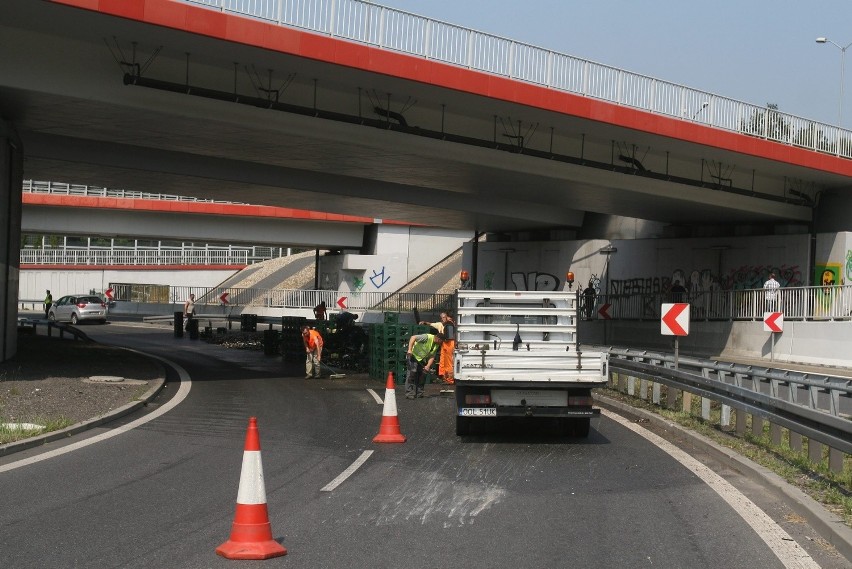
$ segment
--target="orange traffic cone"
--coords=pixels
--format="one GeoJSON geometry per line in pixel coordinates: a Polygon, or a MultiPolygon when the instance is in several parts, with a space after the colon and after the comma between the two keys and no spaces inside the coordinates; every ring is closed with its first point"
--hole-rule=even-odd
{"type": "Polygon", "coordinates": [[[389,372],[387,380],[382,419],[379,434],[374,437],[373,442],[382,443],[401,443],[406,441],[406,437],[401,432],[398,417],[395,393],[395,385],[393,372],[389,372]]]}
{"type": "Polygon", "coordinates": [[[217,554],[229,559],[238,559],[261,560],[285,555],[288,551],[272,538],[271,527],[268,515],[257,421],[256,417],[250,417],[246,436],[235,517],[232,527],[230,539],[216,549],[217,554]]]}

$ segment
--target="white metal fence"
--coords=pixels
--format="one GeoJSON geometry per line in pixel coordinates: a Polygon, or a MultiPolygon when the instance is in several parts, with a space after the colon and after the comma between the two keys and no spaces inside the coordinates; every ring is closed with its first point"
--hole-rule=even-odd
{"type": "Polygon", "coordinates": [[[194,4],[366,44],[573,93],[680,119],[852,159],[852,131],[718,95],[563,54],[554,51],[382,6],[363,0],[182,0],[194,4]]]}
{"type": "MultiPolygon", "coordinates": [[[[581,294],[578,300],[580,318],[597,320],[607,317],[616,320],[660,320],[662,303],[685,302],[690,304],[690,318],[694,321],[719,320],[742,320],[763,321],[766,312],[782,312],[784,320],[852,320],[852,284],[814,287],[794,287],[779,289],[774,301],[767,299],[766,291],[761,289],[689,293],[682,298],[658,294],[599,295],[590,302],[581,294]]],[[[304,309],[310,309],[322,302],[330,309],[407,311],[415,309],[429,311],[451,308],[451,295],[424,293],[345,292],[325,290],[237,288],[219,288],[111,283],[114,300],[181,303],[192,293],[200,304],[223,304],[220,297],[227,292],[227,304],[240,307],[253,306],[304,309]]]]}
{"type": "Polygon", "coordinates": [[[587,319],[605,318],[601,311],[613,319],[652,320],[661,318],[661,303],[685,302],[690,304],[690,320],[763,320],[765,312],[782,312],[785,320],[852,320],[852,285],[834,285],[832,286],[794,287],[779,289],[773,301],[764,289],[723,291],[691,292],[676,298],[669,294],[598,295],[591,303],[583,300],[583,316],[587,319]]]}
{"type": "Polygon", "coordinates": [[[451,294],[359,292],[350,293],[324,290],[202,287],[115,283],[109,283],[114,301],[181,304],[193,293],[196,297],[195,301],[198,306],[266,307],[296,309],[312,309],[324,301],[329,311],[346,310],[363,310],[405,312],[416,310],[432,312],[450,308],[451,294]]]}
{"type": "Polygon", "coordinates": [[[21,249],[20,254],[20,265],[64,265],[87,266],[119,266],[210,265],[247,265],[262,258],[256,256],[255,247],[195,247],[191,246],[173,247],[160,246],[158,247],[70,247],[38,249],[21,249]]]}
{"type": "Polygon", "coordinates": [[[246,205],[242,202],[221,201],[168,194],[154,193],[117,189],[113,189],[94,186],[47,181],[23,180],[22,189],[23,193],[42,194],[49,194],[92,197],[102,197],[167,201],[211,203],[246,205]]]}

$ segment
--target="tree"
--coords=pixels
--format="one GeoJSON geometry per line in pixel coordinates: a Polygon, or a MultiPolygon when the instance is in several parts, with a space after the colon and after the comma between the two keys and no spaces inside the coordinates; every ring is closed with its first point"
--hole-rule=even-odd
{"type": "Polygon", "coordinates": [[[791,128],[789,122],[785,120],[779,111],[778,104],[768,102],[765,109],[756,109],[750,118],[742,122],[741,129],[743,133],[764,138],[785,142],[789,140],[791,132],[791,128]]]}

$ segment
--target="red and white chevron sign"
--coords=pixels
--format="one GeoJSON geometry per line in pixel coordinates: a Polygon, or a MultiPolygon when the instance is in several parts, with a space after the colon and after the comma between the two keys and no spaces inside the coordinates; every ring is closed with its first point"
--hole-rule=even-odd
{"type": "Polygon", "coordinates": [[[663,303],[661,310],[661,335],[687,336],[689,332],[690,316],[690,305],[687,303],[663,303]]]}
{"type": "Polygon", "coordinates": [[[783,312],[765,312],[763,321],[764,325],[764,331],[779,333],[783,331],[783,312]]]}

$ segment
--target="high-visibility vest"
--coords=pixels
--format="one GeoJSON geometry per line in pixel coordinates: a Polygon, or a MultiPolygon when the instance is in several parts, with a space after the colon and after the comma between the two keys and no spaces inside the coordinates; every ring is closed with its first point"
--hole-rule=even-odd
{"type": "Polygon", "coordinates": [[[424,362],[426,361],[437,352],[438,345],[435,342],[435,336],[431,334],[426,334],[427,338],[426,341],[415,342],[412,348],[412,354],[415,359],[420,362],[424,362]]]}
{"type": "Polygon", "coordinates": [[[306,347],[312,351],[319,347],[323,347],[323,341],[322,337],[318,331],[311,329],[308,336],[305,340],[306,347]]]}

